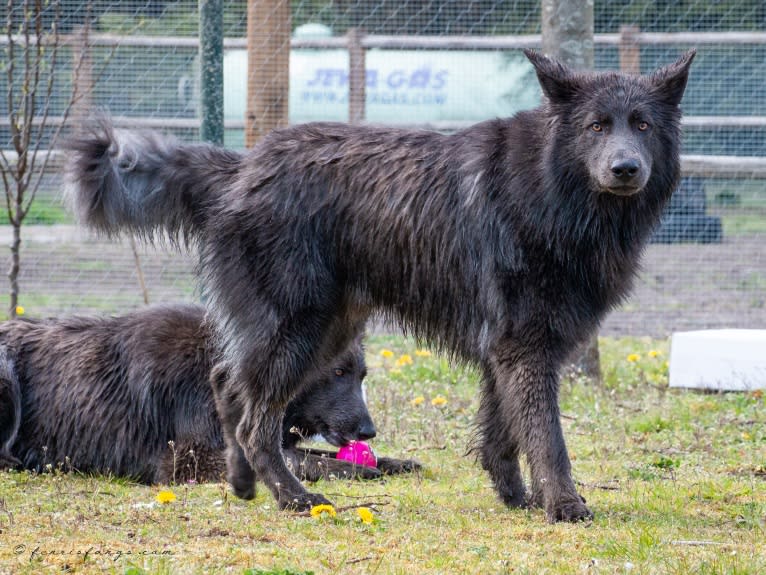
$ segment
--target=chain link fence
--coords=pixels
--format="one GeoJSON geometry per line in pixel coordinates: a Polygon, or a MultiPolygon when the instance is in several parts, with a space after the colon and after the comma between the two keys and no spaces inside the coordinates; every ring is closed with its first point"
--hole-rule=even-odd
{"type": "MultiPolygon", "coordinates": [[[[766,5],[760,0],[673,2],[614,0],[595,4],[595,68],[646,72],[669,62],[690,46],[699,49],[684,100],[684,179],[647,253],[633,297],[607,318],[602,333],[665,336],[676,330],[718,327],[766,327],[766,79],[766,5]]],[[[307,0],[289,2],[291,47],[265,42],[256,56],[262,65],[289,49],[289,91],[284,122],[357,119],[451,131],[486,118],[509,115],[539,103],[540,91],[520,48],[540,45],[540,0],[356,1],[307,0]],[[361,88],[349,69],[350,30],[363,53],[364,71],[361,88]],[[350,103],[362,89],[362,107],[355,112],[350,103]]],[[[57,65],[51,123],[63,116],[73,88],[80,87],[84,105],[106,108],[121,126],[163,130],[190,142],[199,139],[198,0],[168,1],[79,2],[64,0],[57,27],[64,41],[57,65]]],[[[144,304],[145,294],[152,303],[197,300],[193,271],[195,256],[124,242],[103,242],[75,228],[60,202],[59,176],[53,169],[47,175],[22,232],[21,301],[30,315],[54,315],[64,312],[121,311],[144,304]]],[[[244,147],[248,96],[247,1],[224,0],[224,110],[226,146],[244,147]]],[[[9,12],[6,3],[0,9],[0,27],[17,26],[23,11],[9,12]]],[[[0,148],[11,149],[10,127],[6,113],[0,120],[0,148]]],[[[259,3],[266,19],[287,6],[278,0],[259,3]]],[[[0,75],[0,94],[13,82],[5,64],[0,75]]],[[[0,223],[0,238],[5,246],[9,233],[0,223]]],[[[8,47],[7,34],[2,35],[0,49],[8,47]]],[[[0,290],[0,308],[5,309],[5,294],[0,290]]],[[[258,47],[258,36],[249,38],[258,47]]]]}

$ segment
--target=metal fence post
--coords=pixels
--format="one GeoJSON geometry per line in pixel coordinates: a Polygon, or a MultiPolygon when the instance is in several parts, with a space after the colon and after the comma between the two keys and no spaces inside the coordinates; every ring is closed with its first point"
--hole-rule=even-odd
{"type": "Polygon", "coordinates": [[[199,50],[201,115],[200,138],[217,145],[223,145],[224,134],[223,117],[223,4],[222,0],[199,0],[199,10],[200,14],[199,31],[200,46],[199,50]]]}
{"type": "MultiPolygon", "coordinates": [[[[200,77],[200,104],[201,108],[200,139],[218,146],[224,146],[224,122],[223,99],[224,82],[223,73],[223,0],[199,0],[199,55],[200,77]]],[[[200,281],[201,302],[205,302],[207,298],[204,282],[200,281]]],[[[138,256],[133,245],[134,252],[138,263],[138,256]]],[[[145,301],[148,299],[145,292],[145,301]]]]}

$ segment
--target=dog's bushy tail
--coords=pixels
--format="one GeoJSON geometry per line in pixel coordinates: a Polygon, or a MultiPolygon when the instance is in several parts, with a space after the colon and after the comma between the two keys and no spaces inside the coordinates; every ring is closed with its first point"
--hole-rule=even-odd
{"type": "Polygon", "coordinates": [[[151,240],[159,236],[187,242],[201,234],[206,218],[206,207],[217,200],[230,181],[237,175],[243,154],[206,144],[187,145],[155,133],[117,130],[106,117],[93,119],[92,124],[64,144],[65,158],[66,197],[79,222],[110,237],[129,232],[151,240]]]}

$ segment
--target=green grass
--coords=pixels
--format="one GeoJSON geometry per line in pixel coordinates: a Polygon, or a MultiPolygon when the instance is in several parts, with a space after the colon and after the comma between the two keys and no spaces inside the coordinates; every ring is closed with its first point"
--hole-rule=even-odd
{"type": "Polygon", "coordinates": [[[729,237],[733,236],[761,234],[766,233],[766,185],[763,180],[711,180],[706,181],[705,185],[708,203],[708,212],[721,217],[724,236],[729,237]]]}
{"type": "Polygon", "coordinates": [[[723,232],[726,237],[733,236],[757,234],[762,234],[766,233],[766,216],[764,212],[755,212],[749,213],[741,211],[730,210],[717,210],[721,217],[723,232]]]}
{"type": "Polygon", "coordinates": [[[75,222],[72,217],[63,206],[60,200],[47,197],[40,197],[35,199],[32,203],[25,219],[23,225],[42,225],[65,224],[71,224],[75,222]]]}
{"type": "MultiPolygon", "coordinates": [[[[138,289],[135,294],[129,294],[122,296],[108,298],[100,294],[59,293],[21,293],[20,302],[25,309],[25,316],[34,318],[47,317],[51,315],[47,310],[59,310],[63,313],[95,313],[112,314],[123,313],[129,308],[144,305],[138,289]],[[39,310],[47,311],[40,314],[39,310]]],[[[1,297],[0,320],[8,319],[6,307],[7,297],[1,297]]]]}
{"type": "Polygon", "coordinates": [[[561,383],[562,420],[576,480],[596,518],[589,524],[547,524],[540,510],[508,510],[496,499],[487,476],[465,451],[471,442],[479,379],[473,369],[452,366],[442,358],[417,353],[413,343],[400,337],[375,336],[368,339],[368,396],[380,432],[373,444],[378,454],[418,458],[426,467],[424,473],[372,482],[320,482],[311,488],[328,496],[339,508],[364,504],[374,510],[375,522],[361,523],[353,509],[340,510],[335,518],[316,519],[279,511],[262,485],[252,503],[238,500],[221,484],[170,486],[178,500],[165,506],[154,503],[160,487],[136,485],[127,480],[62,474],[0,473],[0,573],[29,574],[58,572],[138,574],[215,573],[294,575],[334,573],[511,573],[766,574],[766,400],[761,393],[710,395],[667,388],[667,342],[644,339],[601,340],[605,384],[598,388],[577,375],[561,383]]]}

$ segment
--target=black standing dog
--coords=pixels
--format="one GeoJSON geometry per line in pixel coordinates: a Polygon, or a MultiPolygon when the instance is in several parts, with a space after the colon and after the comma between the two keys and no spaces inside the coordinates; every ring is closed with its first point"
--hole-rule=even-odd
{"type": "MultiPolygon", "coordinates": [[[[151,484],[185,480],[218,481],[226,470],[224,440],[213,394],[224,386],[228,372],[217,360],[219,354],[205,319],[205,308],[189,305],[148,307],[116,318],[76,316],[42,321],[18,320],[0,323],[0,466],[41,470],[50,465],[87,472],[111,473],[151,484]]],[[[379,457],[378,468],[362,467],[334,459],[333,453],[298,447],[300,439],[321,433],[328,442],[337,446],[374,437],[376,431],[363,398],[362,381],[366,374],[361,329],[356,328],[351,344],[309,382],[304,390],[288,404],[282,431],[282,448],[295,474],[312,481],[328,476],[372,478],[388,473],[410,471],[420,467],[416,462],[379,457]]]]}
{"type": "MultiPolygon", "coordinates": [[[[592,516],[576,490],[558,416],[558,370],[569,353],[595,331],[602,317],[628,294],[642,250],[679,180],[680,106],[694,52],[646,77],[611,73],[578,73],[536,52],[527,52],[543,89],[545,104],[511,118],[488,121],[451,135],[391,128],[317,123],[275,131],[244,155],[205,145],[185,145],[150,134],[116,133],[105,120],[72,143],[68,169],[69,193],[81,221],[104,233],[136,232],[150,238],[165,235],[201,246],[201,272],[210,291],[210,306],[231,370],[226,397],[237,399],[224,428],[231,459],[245,471],[230,476],[248,478],[251,465],[283,507],[305,508],[327,499],[308,492],[290,472],[280,452],[281,418],[290,399],[304,390],[316,370],[348,343],[349,327],[379,309],[420,338],[482,368],[484,382],[479,416],[481,461],[502,500],[509,506],[540,505],[550,520],[581,520],[592,516]],[[520,454],[528,457],[532,491],[527,496],[519,464],[520,454]]],[[[234,483],[236,493],[251,494],[250,485],[234,483]]]]}

